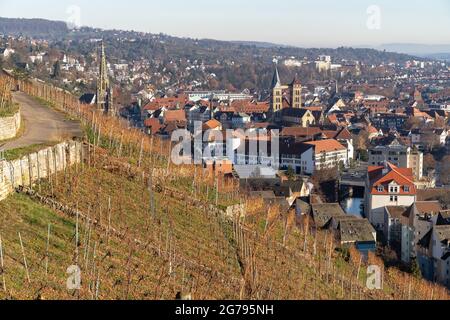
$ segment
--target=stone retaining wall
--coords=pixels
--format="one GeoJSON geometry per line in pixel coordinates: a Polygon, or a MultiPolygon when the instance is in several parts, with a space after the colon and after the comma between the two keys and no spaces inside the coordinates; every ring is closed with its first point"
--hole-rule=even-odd
{"type": "Polygon", "coordinates": [[[18,111],[15,115],[8,117],[1,117],[0,120],[0,141],[10,139],[15,137],[20,129],[21,123],[21,118],[20,111],[18,111]]]}
{"type": "Polygon", "coordinates": [[[20,159],[11,161],[1,160],[0,163],[0,201],[3,200],[17,188],[21,186],[31,187],[38,180],[48,177],[51,174],[62,171],[66,168],[76,163],[81,163],[83,156],[83,143],[76,141],[68,141],[59,144],[53,147],[49,147],[28,155],[20,159]]]}

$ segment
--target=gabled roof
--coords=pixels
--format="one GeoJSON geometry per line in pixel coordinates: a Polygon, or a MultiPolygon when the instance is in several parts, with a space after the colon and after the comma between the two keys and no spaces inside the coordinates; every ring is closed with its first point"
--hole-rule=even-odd
{"type": "Polygon", "coordinates": [[[376,242],[376,234],[375,236],[376,231],[367,219],[343,219],[339,224],[340,238],[341,242],[347,243],[362,242],[376,242]]]}
{"type": "Polygon", "coordinates": [[[335,151],[339,151],[346,150],[348,149],[345,147],[340,143],[336,140],[332,139],[327,139],[329,140],[323,140],[308,142],[305,143],[312,146],[315,148],[315,154],[326,153],[335,151]]]}
{"type": "Polygon", "coordinates": [[[338,203],[326,203],[322,204],[311,204],[311,213],[317,228],[326,228],[331,221],[333,217],[343,216],[347,215],[342,208],[338,203]]]}
{"type": "Polygon", "coordinates": [[[348,140],[352,139],[352,135],[346,127],[344,127],[337,135],[334,139],[339,140],[348,140]]]}
{"type": "Polygon", "coordinates": [[[386,166],[368,166],[368,174],[371,187],[372,187],[371,194],[382,195],[389,195],[388,185],[394,182],[399,186],[400,186],[399,191],[397,194],[402,195],[416,195],[416,188],[414,184],[414,180],[413,173],[412,169],[406,168],[399,168],[394,165],[390,163],[387,163],[386,166]],[[383,191],[378,190],[378,186],[383,186],[383,191]],[[405,186],[409,187],[409,191],[405,190],[405,186]]]}

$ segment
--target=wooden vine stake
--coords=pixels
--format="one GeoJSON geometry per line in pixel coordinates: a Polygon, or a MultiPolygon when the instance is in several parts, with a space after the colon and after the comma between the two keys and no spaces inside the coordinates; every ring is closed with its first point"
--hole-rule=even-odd
{"type": "Polygon", "coordinates": [[[28,283],[32,283],[31,282],[29,274],[27,262],[25,254],[25,252],[21,235],[20,231],[19,234],[18,232],[21,247],[23,258],[25,268],[27,277],[28,283]]]}
{"type": "Polygon", "coordinates": [[[50,238],[51,228],[51,224],[48,224],[47,244],[46,245],[46,255],[45,270],[45,274],[48,275],[48,271],[49,255],[49,248],[50,238]]]}
{"type": "Polygon", "coordinates": [[[3,251],[3,245],[1,235],[0,238],[0,262],[2,277],[3,289],[5,293],[7,291],[6,286],[4,266],[3,251]]]}

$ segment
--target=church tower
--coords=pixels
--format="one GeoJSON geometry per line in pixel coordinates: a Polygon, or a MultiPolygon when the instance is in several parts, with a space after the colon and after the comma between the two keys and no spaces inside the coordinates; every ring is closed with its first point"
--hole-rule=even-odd
{"type": "Polygon", "coordinates": [[[276,62],[275,65],[275,69],[272,81],[270,91],[271,89],[271,111],[275,113],[281,110],[283,105],[283,87],[281,83],[277,66],[276,62]]]}
{"type": "Polygon", "coordinates": [[[106,58],[104,45],[103,40],[101,43],[99,65],[99,73],[97,81],[96,102],[97,108],[104,111],[106,113],[111,115],[115,115],[115,110],[113,106],[113,91],[110,84],[108,76],[106,58]]]}
{"type": "Polygon", "coordinates": [[[291,100],[292,98],[291,104],[292,108],[296,108],[300,109],[302,106],[302,86],[296,74],[293,81],[290,86],[291,92],[291,100]]]}

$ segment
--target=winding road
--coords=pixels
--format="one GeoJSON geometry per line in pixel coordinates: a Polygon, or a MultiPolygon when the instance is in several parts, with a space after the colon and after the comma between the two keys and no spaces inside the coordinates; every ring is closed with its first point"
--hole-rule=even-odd
{"type": "Polygon", "coordinates": [[[5,143],[1,148],[5,151],[24,147],[32,145],[50,143],[56,142],[77,137],[82,137],[83,133],[79,122],[67,119],[64,113],[55,110],[47,106],[41,104],[31,97],[21,92],[13,92],[13,101],[18,104],[19,102],[23,124],[25,129],[21,136],[16,139],[11,140],[5,143]]]}

